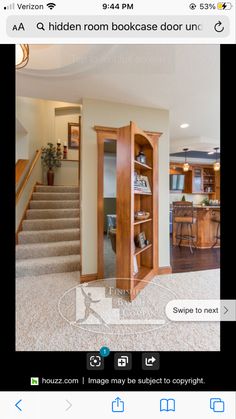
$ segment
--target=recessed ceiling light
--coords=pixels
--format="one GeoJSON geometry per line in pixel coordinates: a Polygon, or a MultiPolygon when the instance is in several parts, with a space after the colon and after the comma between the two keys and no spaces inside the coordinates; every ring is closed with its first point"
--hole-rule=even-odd
{"type": "Polygon", "coordinates": [[[188,123],[184,123],[180,125],[180,128],[185,128],[189,127],[189,124],[188,123]]]}
{"type": "Polygon", "coordinates": [[[208,151],[208,155],[210,155],[214,154],[214,151],[210,151],[209,153],[208,151]]]}

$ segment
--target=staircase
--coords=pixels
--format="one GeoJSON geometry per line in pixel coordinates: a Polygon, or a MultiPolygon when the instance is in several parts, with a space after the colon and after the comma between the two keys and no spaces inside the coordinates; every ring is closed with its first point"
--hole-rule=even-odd
{"type": "Polygon", "coordinates": [[[16,277],[33,276],[46,274],[76,271],[80,270],[80,233],[79,224],[80,220],[79,213],[79,188],[71,186],[37,186],[26,214],[26,220],[23,221],[22,230],[18,235],[18,243],[16,247],[16,277]]]}

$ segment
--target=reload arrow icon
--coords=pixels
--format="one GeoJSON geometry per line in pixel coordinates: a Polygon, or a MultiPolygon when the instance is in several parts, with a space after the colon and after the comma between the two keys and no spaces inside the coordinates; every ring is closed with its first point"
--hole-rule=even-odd
{"type": "Polygon", "coordinates": [[[66,400],[68,407],[67,405],[66,411],[68,411],[72,406],[73,405],[69,402],[71,401],[66,400]]]}
{"type": "Polygon", "coordinates": [[[224,31],[225,28],[224,27],[221,21],[219,20],[215,25],[214,27],[215,31],[219,33],[224,31]]]}

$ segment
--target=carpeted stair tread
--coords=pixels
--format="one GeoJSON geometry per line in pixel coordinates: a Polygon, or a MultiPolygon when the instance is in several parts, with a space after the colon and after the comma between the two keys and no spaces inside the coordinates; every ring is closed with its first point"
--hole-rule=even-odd
{"type": "Polygon", "coordinates": [[[69,272],[81,269],[80,268],[80,255],[67,255],[65,256],[59,256],[33,259],[17,260],[16,263],[16,276],[21,277],[31,275],[36,275],[49,274],[63,272],[69,272]]]}
{"type": "Polygon", "coordinates": [[[18,244],[40,243],[61,241],[74,240],[78,240],[80,236],[80,229],[72,228],[74,229],[58,229],[52,230],[30,231],[23,231],[19,232],[18,237],[18,244]]]}
{"type": "Polygon", "coordinates": [[[16,273],[17,277],[45,275],[50,274],[76,271],[80,271],[80,213],[79,188],[74,186],[55,186],[37,185],[30,202],[29,208],[26,213],[26,218],[22,224],[22,230],[18,235],[18,244],[16,247],[16,273]]]}
{"type": "Polygon", "coordinates": [[[26,216],[27,220],[40,219],[53,219],[72,218],[78,218],[80,213],[79,209],[74,209],[68,208],[70,209],[61,208],[63,209],[33,209],[27,210],[26,216]]]}
{"type": "Polygon", "coordinates": [[[79,218],[73,218],[65,219],[67,218],[64,218],[60,219],[48,219],[28,220],[24,220],[22,224],[22,227],[23,231],[32,231],[51,230],[68,229],[75,228],[79,228],[79,218]]]}
{"type": "Polygon", "coordinates": [[[71,200],[61,200],[49,201],[41,200],[43,201],[38,200],[32,201],[30,203],[30,209],[64,209],[75,208],[79,208],[79,200],[73,200],[69,199],[71,200]]]}
{"type": "Polygon", "coordinates": [[[51,186],[43,185],[39,185],[37,186],[36,187],[36,192],[66,192],[79,193],[79,187],[73,186],[51,186]]]}
{"type": "Polygon", "coordinates": [[[80,240],[74,240],[72,241],[66,241],[43,243],[20,244],[16,246],[16,259],[25,259],[40,258],[52,256],[73,255],[78,255],[80,251],[80,240]]]}
{"type": "Polygon", "coordinates": [[[42,201],[53,200],[78,200],[79,198],[79,193],[73,193],[63,192],[59,193],[53,192],[48,193],[44,192],[34,192],[32,195],[32,200],[38,200],[42,201]]]}

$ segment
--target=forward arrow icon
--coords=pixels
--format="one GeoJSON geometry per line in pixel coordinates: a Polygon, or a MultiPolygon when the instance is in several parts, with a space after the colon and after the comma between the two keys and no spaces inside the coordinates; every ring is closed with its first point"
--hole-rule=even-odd
{"type": "Polygon", "coordinates": [[[72,404],[69,402],[71,401],[66,400],[67,404],[66,412],[67,411],[72,407],[72,404]]]}

